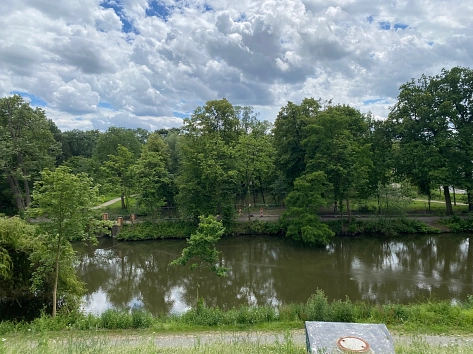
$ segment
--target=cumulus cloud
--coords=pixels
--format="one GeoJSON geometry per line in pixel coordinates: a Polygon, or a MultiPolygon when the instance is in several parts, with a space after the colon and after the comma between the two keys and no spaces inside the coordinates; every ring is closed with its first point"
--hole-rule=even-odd
{"type": "Polygon", "coordinates": [[[400,85],[422,74],[435,75],[443,68],[471,65],[473,52],[472,27],[473,4],[439,0],[397,0],[388,2],[365,0],[191,0],[184,2],[172,0],[74,0],[66,1],[46,0],[7,0],[0,3],[0,92],[4,96],[14,92],[23,92],[45,101],[47,114],[63,129],[106,129],[111,125],[154,129],[181,125],[181,119],[207,100],[225,97],[237,105],[253,105],[264,119],[274,120],[278,111],[288,100],[299,102],[305,97],[331,99],[335,102],[351,104],[365,112],[371,110],[376,117],[385,118],[395,100],[400,85]]]}

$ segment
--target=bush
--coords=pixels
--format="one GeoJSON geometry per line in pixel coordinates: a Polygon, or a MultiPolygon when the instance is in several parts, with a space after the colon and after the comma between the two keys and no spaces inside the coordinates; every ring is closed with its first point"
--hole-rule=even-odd
{"type": "Polygon", "coordinates": [[[440,220],[439,222],[449,228],[451,232],[472,232],[473,230],[473,216],[469,215],[469,217],[467,218],[461,218],[457,216],[453,216],[445,219],[440,220]]]}
{"type": "Polygon", "coordinates": [[[136,329],[143,328],[149,328],[151,325],[153,321],[153,317],[149,312],[142,310],[133,310],[131,314],[132,318],[132,327],[136,329]]]}
{"type": "Polygon", "coordinates": [[[317,289],[316,293],[311,295],[306,304],[306,309],[305,313],[306,315],[304,320],[315,321],[330,321],[330,306],[328,302],[327,298],[322,290],[317,289]]]}
{"type": "Polygon", "coordinates": [[[112,329],[125,329],[132,328],[132,317],[129,313],[125,311],[112,309],[107,309],[100,317],[100,322],[101,328],[112,329]]]}
{"type": "Polygon", "coordinates": [[[336,322],[355,322],[355,314],[354,307],[351,301],[347,297],[345,301],[337,300],[332,302],[331,307],[331,316],[330,320],[336,322]]]}

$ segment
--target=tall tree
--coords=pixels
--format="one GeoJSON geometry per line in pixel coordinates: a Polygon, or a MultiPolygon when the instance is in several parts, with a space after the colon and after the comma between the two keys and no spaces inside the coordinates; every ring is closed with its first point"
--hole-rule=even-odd
{"type": "Polygon", "coordinates": [[[131,151],[127,148],[119,144],[117,148],[116,154],[109,155],[109,159],[104,162],[102,169],[113,184],[120,184],[121,195],[120,193],[122,209],[129,209],[130,190],[134,183],[133,173],[134,171],[132,167],[135,163],[135,159],[131,151]]]}
{"type": "Polygon", "coordinates": [[[62,133],[62,139],[64,159],[66,160],[72,157],[77,156],[81,156],[87,158],[91,158],[92,156],[98,140],[101,134],[98,130],[91,130],[85,131],[74,129],[75,130],[66,131],[62,133]]]}
{"type": "Polygon", "coordinates": [[[245,203],[248,207],[248,219],[250,219],[250,213],[249,204],[251,203],[250,194],[253,193],[253,202],[256,203],[255,189],[258,185],[262,193],[264,203],[264,191],[263,193],[264,183],[269,184],[269,180],[275,168],[274,164],[275,152],[272,142],[272,137],[267,133],[270,127],[269,122],[255,120],[250,124],[246,123],[245,131],[239,137],[238,143],[236,150],[235,156],[238,162],[239,177],[242,182],[243,194],[245,197],[245,203]]]}
{"type": "Polygon", "coordinates": [[[98,225],[93,222],[95,214],[93,207],[98,204],[98,189],[87,175],[83,174],[73,175],[68,167],[60,166],[54,172],[46,169],[41,173],[41,180],[35,183],[33,194],[33,202],[28,214],[34,217],[39,216],[47,218],[49,222],[45,222],[41,227],[45,230],[43,243],[44,247],[37,252],[35,259],[39,266],[36,272],[36,280],[43,280],[46,272],[51,274],[52,284],[52,302],[53,308],[52,313],[53,317],[56,315],[58,286],[63,285],[62,291],[74,285],[78,292],[81,287],[73,272],[66,278],[69,284],[59,284],[60,272],[69,271],[75,256],[71,246],[70,240],[91,240],[95,238],[98,225]]]}
{"type": "Polygon", "coordinates": [[[207,102],[204,107],[198,107],[190,118],[184,120],[183,134],[179,140],[179,148],[181,156],[180,171],[176,181],[180,193],[176,197],[182,217],[197,221],[198,215],[220,215],[227,221],[233,217],[233,205],[238,187],[238,176],[237,163],[235,159],[235,148],[240,133],[239,122],[232,105],[225,99],[207,102]]]}
{"type": "Polygon", "coordinates": [[[308,137],[304,141],[307,151],[306,157],[307,165],[307,171],[311,172],[320,171],[324,172],[333,189],[333,201],[343,212],[343,201],[346,201],[346,209],[351,220],[351,213],[350,199],[359,195],[359,192],[365,190],[368,183],[368,173],[372,166],[371,152],[368,137],[368,125],[366,117],[354,108],[344,105],[328,106],[322,113],[320,113],[315,122],[306,128],[308,137]]]}
{"type": "Polygon", "coordinates": [[[427,194],[430,200],[430,189],[443,185],[447,214],[451,215],[453,211],[450,197],[449,188],[454,180],[455,165],[453,156],[455,152],[454,145],[454,132],[448,118],[449,104],[441,94],[439,82],[436,78],[423,76],[417,82],[413,80],[401,86],[397,102],[390,114],[389,119],[394,127],[395,135],[395,141],[399,147],[397,174],[403,174],[423,193],[427,194]]]}
{"type": "Polygon", "coordinates": [[[141,156],[134,167],[138,190],[137,205],[150,213],[155,214],[158,208],[166,204],[172,204],[175,192],[173,179],[169,171],[170,160],[167,146],[158,133],[154,133],[149,136],[145,145],[143,146],[141,156]]]}
{"type": "Polygon", "coordinates": [[[7,180],[18,211],[22,213],[31,202],[31,183],[39,176],[39,172],[45,167],[53,167],[57,156],[60,152],[60,146],[54,139],[50,129],[50,125],[43,110],[39,108],[33,109],[18,95],[0,99],[0,166],[3,177],[7,180]]]}
{"type": "Polygon", "coordinates": [[[104,162],[109,159],[109,155],[116,155],[118,151],[118,146],[120,145],[128,149],[137,160],[140,156],[142,144],[138,138],[134,130],[120,127],[110,127],[107,131],[99,136],[92,156],[100,163],[104,162]]]}
{"type": "Polygon", "coordinates": [[[281,109],[275,121],[273,130],[274,138],[274,144],[277,154],[276,164],[285,176],[289,187],[292,186],[293,181],[304,173],[306,166],[305,158],[306,152],[306,148],[301,142],[307,137],[305,127],[312,123],[321,108],[320,102],[311,98],[305,98],[299,106],[290,102],[281,109]]]}
{"type": "Polygon", "coordinates": [[[450,168],[452,175],[451,185],[458,187],[462,187],[467,190],[468,198],[469,210],[473,212],[473,106],[473,70],[468,68],[455,67],[449,70],[443,69],[441,75],[434,77],[438,84],[437,97],[438,103],[442,105],[442,110],[448,121],[448,127],[451,132],[450,152],[449,159],[452,163],[450,168]]]}

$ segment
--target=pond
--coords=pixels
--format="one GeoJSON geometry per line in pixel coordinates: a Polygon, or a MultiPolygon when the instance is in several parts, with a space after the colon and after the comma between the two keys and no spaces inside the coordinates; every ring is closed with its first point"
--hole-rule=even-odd
{"type": "Polygon", "coordinates": [[[332,244],[323,249],[307,249],[293,244],[286,239],[264,236],[226,238],[219,241],[220,263],[228,269],[227,276],[220,278],[209,272],[203,272],[200,277],[197,271],[192,272],[187,267],[169,266],[170,262],[179,256],[186,244],[185,240],[164,240],[129,243],[119,242],[111,238],[100,238],[98,246],[73,245],[79,256],[77,274],[86,283],[88,290],[84,298],[84,311],[99,314],[109,308],[129,309],[142,308],[154,314],[181,313],[189,309],[195,302],[197,290],[207,305],[227,309],[241,305],[275,305],[306,301],[317,289],[322,289],[329,299],[369,300],[381,303],[392,302],[406,303],[431,298],[464,301],[469,294],[473,294],[473,240],[467,235],[434,235],[428,236],[393,238],[336,238],[332,244]]]}

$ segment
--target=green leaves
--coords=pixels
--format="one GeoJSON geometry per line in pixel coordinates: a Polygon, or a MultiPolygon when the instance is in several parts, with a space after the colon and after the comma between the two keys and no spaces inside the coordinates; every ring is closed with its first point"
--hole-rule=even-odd
{"type": "Polygon", "coordinates": [[[327,183],[324,173],[319,171],[305,175],[295,180],[294,185],[294,189],[288,196],[286,200],[287,211],[283,214],[282,219],[287,226],[286,236],[304,244],[314,246],[322,246],[329,243],[334,234],[326,225],[322,223],[317,215],[318,209],[325,204],[324,193],[327,187],[327,183]]]}
{"type": "Polygon", "coordinates": [[[225,229],[220,221],[216,221],[214,217],[210,216],[207,217],[201,216],[199,225],[197,230],[187,241],[188,246],[182,251],[181,257],[171,262],[171,265],[179,265],[184,266],[191,260],[196,259],[190,266],[190,270],[199,269],[206,269],[214,273],[218,276],[223,276],[227,270],[223,267],[218,265],[219,257],[219,253],[215,248],[218,241],[222,236],[225,230],[225,229]]]}
{"type": "Polygon", "coordinates": [[[18,211],[23,212],[30,203],[30,184],[44,167],[53,167],[56,157],[60,152],[60,145],[56,143],[50,130],[50,125],[43,110],[38,108],[33,110],[19,95],[0,99],[0,172],[7,180],[18,211]]]}
{"type": "Polygon", "coordinates": [[[31,217],[42,217],[47,218],[48,222],[43,223],[42,228],[45,232],[41,235],[42,245],[32,256],[38,268],[34,274],[34,286],[36,287],[47,279],[51,279],[53,296],[53,316],[56,315],[58,285],[61,293],[77,293],[81,287],[76,278],[72,264],[75,256],[70,243],[71,240],[93,240],[101,225],[93,221],[96,212],[92,208],[98,204],[98,187],[93,185],[92,180],[85,174],[73,175],[68,167],[60,166],[54,172],[46,169],[41,173],[42,180],[35,183],[33,194],[33,201],[28,213],[31,217]],[[67,281],[58,283],[60,278],[67,281]],[[59,274],[68,274],[64,278],[59,274]]]}

